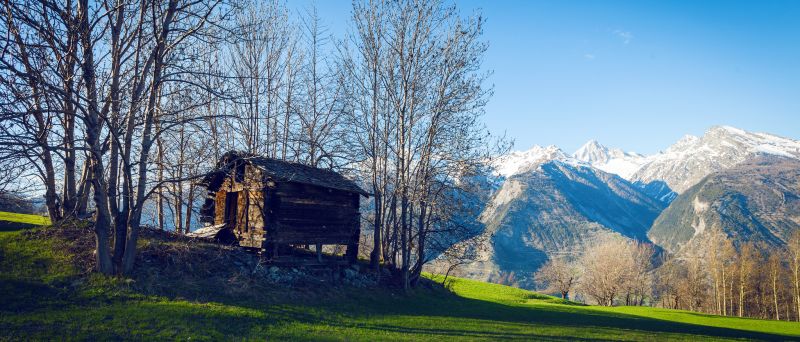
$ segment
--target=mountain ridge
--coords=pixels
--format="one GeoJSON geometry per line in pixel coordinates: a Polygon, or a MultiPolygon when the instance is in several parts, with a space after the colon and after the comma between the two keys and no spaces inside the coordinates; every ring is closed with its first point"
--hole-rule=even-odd
{"type": "MultiPolygon", "coordinates": [[[[780,244],[766,233],[783,219],[800,224],[800,217],[792,217],[789,210],[767,230],[761,222],[763,214],[769,212],[768,207],[736,211],[736,218],[713,219],[703,216],[696,218],[693,210],[710,210],[721,207],[710,199],[714,196],[692,197],[704,181],[749,168],[755,158],[764,165],[739,180],[737,184],[761,180],[763,185],[742,187],[752,192],[726,197],[729,208],[744,208],[752,198],[772,198],[770,193],[792,181],[800,182],[800,173],[782,178],[763,170],[769,168],[762,159],[780,159],[800,169],[800,142],[766,133],[753,133],[728,126],[713,126],[700,137],[687,135],[662,152],[647,156],[607,147],[592,139],[574,153],[568,154],[556,146],[534,146],[528,150],[511,152],[493,160],[491,165],[499,186],[494,189],[479,218],[484,227],[484,260],[469,267],[459,275],[489,281],[502,281],[513,274],[522,286],[532,286],[531,274],[546,260],[556,255],[571,257],[580,254],[587,244],[609,236],[653,243],[656,248],[675,254],[685,246],[687,251],[702,247],[702,239],[692,239],[722,223],[734,228],[726,234],[732,238],[744,241],[750,236],[771,246],[780,244]]],[[[800,190],[787,195],[800,197],[800,190]]]]}

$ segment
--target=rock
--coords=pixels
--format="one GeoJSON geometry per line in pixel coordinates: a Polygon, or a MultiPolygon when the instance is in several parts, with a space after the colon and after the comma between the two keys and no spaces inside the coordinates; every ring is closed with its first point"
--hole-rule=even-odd
{"type": "Polygon", "coordinates": [[[277,274],[280,270],[277,266],[271,266],[269,269],[269,273],[273,274],[277,274]]]}
{"type": "Polygon", "coordinates": [[[350,268],[348,268],[344,270],[344,275],[346,279],[350,280],[358,278],[359,274],[357,271],[350,268]]]}

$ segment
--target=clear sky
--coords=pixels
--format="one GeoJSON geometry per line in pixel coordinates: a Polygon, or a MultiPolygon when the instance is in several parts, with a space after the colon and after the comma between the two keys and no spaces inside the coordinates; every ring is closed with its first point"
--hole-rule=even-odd
{"type": "MultiPolygon", "coordinates": [[[[505,133],[516,141],[514,149],[526,149],[533,145],[556,145],[571,153],[589,139],[596,139],[605,145],[643,153],[654,153],[667,147],[686,134],[701,135],[710,125],[727,125],[800,139],[800,1],[491,1],[467,0],[456,3],[465,14],[479,8],[487,19],[485,38],[491,45],[484,62],[485,68],[494,72],[489,81],[496,91],[486,109],[485,122],[494,133],[505,133]]],[[[317,6],[331,33],[340,37],[347,30],[351,1],[318,1],[317,6]]],[[[309,3],[290,0],[290,7],[301,8],[309,3]]]]}

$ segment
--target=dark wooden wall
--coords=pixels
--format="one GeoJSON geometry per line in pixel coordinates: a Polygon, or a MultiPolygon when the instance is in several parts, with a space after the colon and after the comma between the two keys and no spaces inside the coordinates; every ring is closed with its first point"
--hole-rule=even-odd
{"type": "Polygon", "coordinates": [[[355,231],[359,226],[358,194],[306,184],[292,183],[277,183],[276,187],[267,193],[272,200],[268,202],[268,208],[272,208],[272,225],[268,227],[268,232],[277,243],[301,244],[349,244],[355,231]]]}
{"type": "Polygon", "coordinates": [[[350,250],[356,250],[360,233],[359,194],[313,185],[288,182],[273,182],[262,177],[262,171],[250,165],[244,165],[242,169],[227,176],[214,198],[214,224],[221,224],[225,222],[225,204],[229,192],[238,192],[236,216],[232,229],[242,247],[273,249],[277,245],[301,244],[305,245],[328,244],[348,245],[348,255],[354,258],[350,250]]]}

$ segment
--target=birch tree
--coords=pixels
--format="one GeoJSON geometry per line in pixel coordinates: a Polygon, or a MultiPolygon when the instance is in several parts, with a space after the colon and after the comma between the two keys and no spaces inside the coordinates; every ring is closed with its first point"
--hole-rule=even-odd
{"type": "Polygon", "coordinates": [[[794,231],[787,242],[787,251],[788,259],[791,271],[791,275],[793,292],[793,300],[796,306],[797,320],[800,321],[800,231],[794,231]]]}

